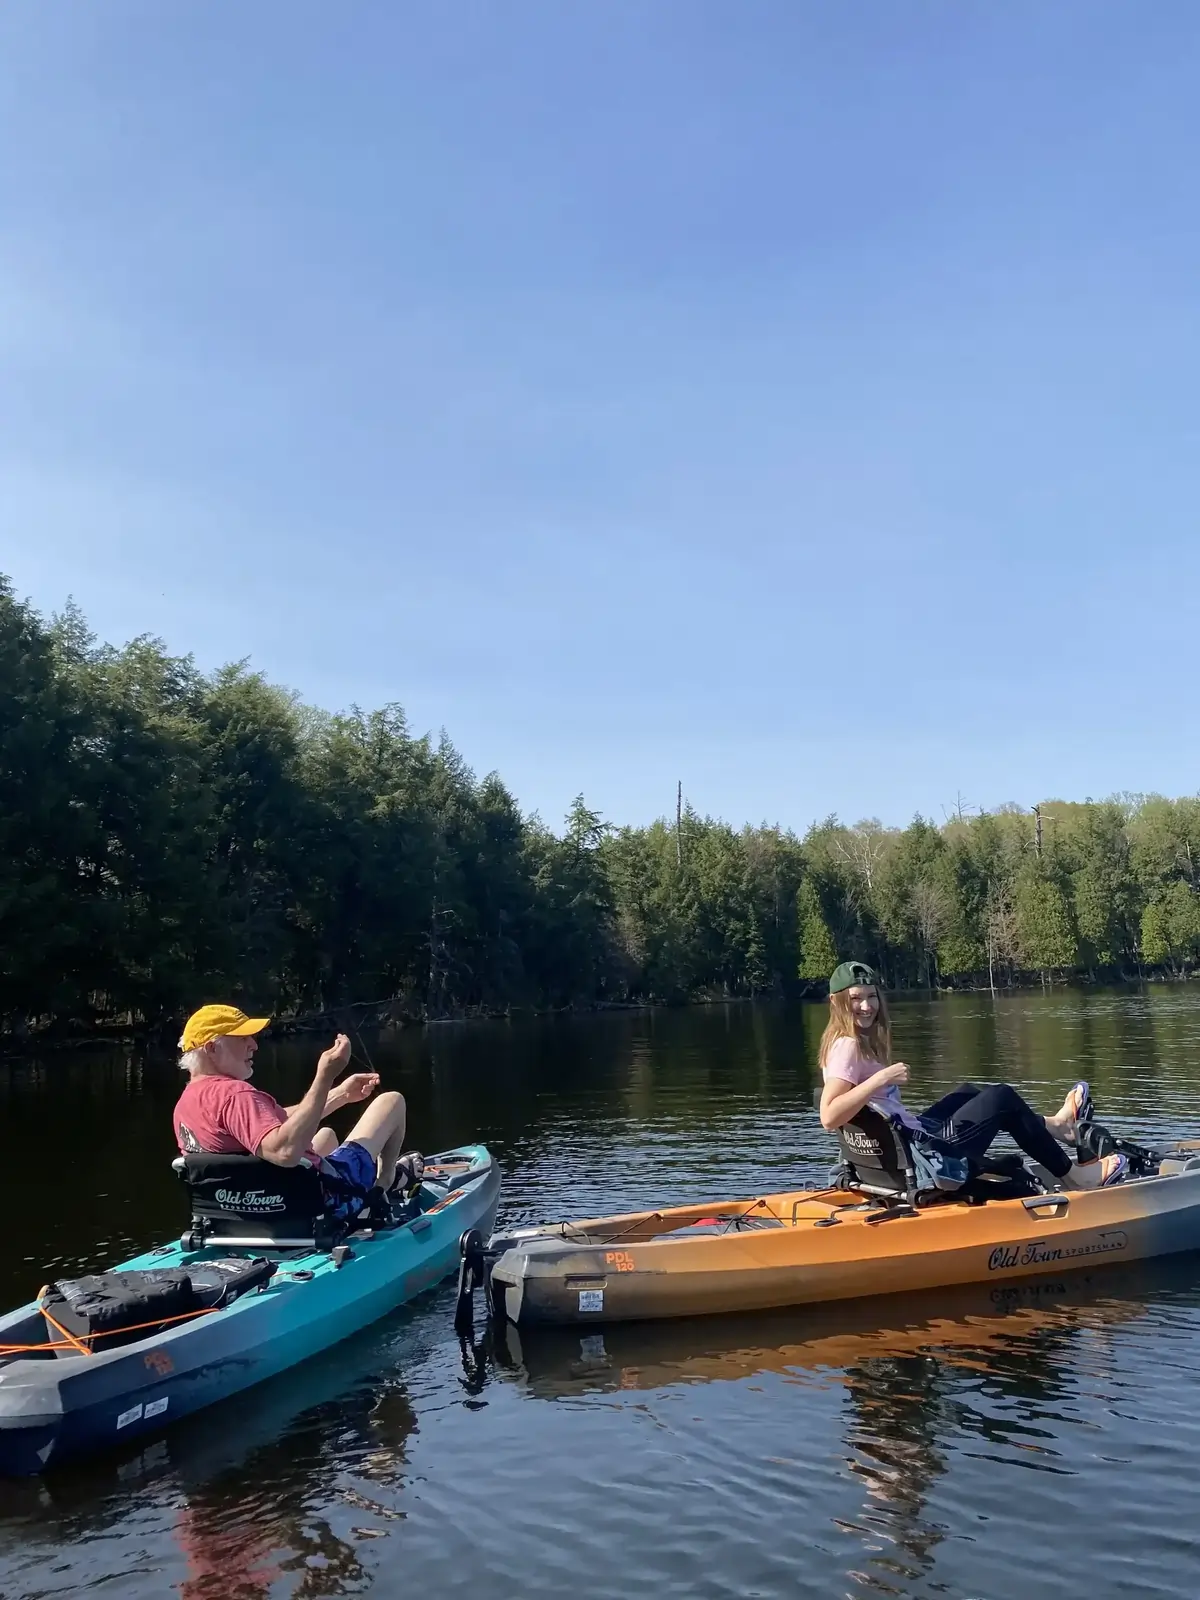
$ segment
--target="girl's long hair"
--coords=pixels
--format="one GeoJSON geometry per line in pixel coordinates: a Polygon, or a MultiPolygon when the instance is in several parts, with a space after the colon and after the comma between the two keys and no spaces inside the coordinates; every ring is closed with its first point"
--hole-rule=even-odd
{"type": "Polygon", "coordinates": [[[820,1042],[818,1064],[823,1069],[831,1047],[840,1038],[854,1039],[861,1054],[883,1065],[890,1065],[892,1041],[890,1016],[883,990],[876,986],[879,1007],[875,1020],[866,1032],[857,1028],[852,1008],[849,989],[829,995],[830,1017],[820,1042]]]}

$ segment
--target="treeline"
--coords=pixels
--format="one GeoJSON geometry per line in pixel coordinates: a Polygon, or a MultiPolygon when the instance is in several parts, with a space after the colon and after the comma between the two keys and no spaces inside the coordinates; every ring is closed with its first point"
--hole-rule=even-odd
{"type": "Polygon", "coordinates": [[[292,1015],[385,999],[407,1016],[776,991],[823,979],[839,957],[855,953],[875,962],[894,986],[1016,981],[1031,974],[1114,976],[1185,971],[1200,957],[1200,801],[1147,798],[1042,807],[1040,819],[1017,809],[895,829],[827,820],[802,838],[773,827],[734,829],[693,812],[643,828],[613,829],[578,798],[560,833],[522,812],[498,776],[475,777],[448,741],[412,736],[398,707],[335,716],[310,709],[241,663],[208,675],[147,637],[118,650],[97,643],[74,608],[46,623],[0,579],[0,1029],[175,1020],[201,1000],[225,994],[292,1015]]]}
{"type": "Polygon", "coordinates": [[[955,816],[940,828],[919,818],[901,832],[867,820],[847,829],[832,819],[809,831],[804,844],[808,872],[799,892],[800,973],[812,979],[826,972],[834,951],[864,950],[898,986],[978,983],[1007,986],[1029,977],[1086,976],[1094,980],[1183,974],[1200,959],[1200,799],[1171,800],[1151,795],[1079,803],[1047,802],[1028,813],[1009,805],[994,813],[955,816]]]}

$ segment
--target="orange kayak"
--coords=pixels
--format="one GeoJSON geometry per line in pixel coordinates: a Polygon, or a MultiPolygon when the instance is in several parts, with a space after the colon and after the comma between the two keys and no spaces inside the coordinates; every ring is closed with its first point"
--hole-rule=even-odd
{"type": "Polygon", "coordinates": [[[519,1326],[600,1324],[764,1310],[979,1283],[1000,1284],[1033,1276],[1144,1260],[1200,1249],[1200,1141],[1166,1147],[1157,1173],[1096,1190],[1056,1191],[981,1203],[947,1197],[930,1204],[902,1205],[842,1189],[806,1190],[558,1223],[494,1236],[484,1247],[478,1235],[464,1237],[464,1285],[484,1284],[493,1314],[519,1326]]]}

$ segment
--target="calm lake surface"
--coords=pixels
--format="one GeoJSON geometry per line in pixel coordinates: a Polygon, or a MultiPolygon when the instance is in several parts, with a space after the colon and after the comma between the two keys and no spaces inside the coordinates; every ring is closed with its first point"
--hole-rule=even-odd
{"type": "MultiPolygon", "coordinates": [[[[1196,1589],[1195,1481],[1200,1452],[1200,1257],[1153,1268],[1121,1268],[937,1297],[558,1337],[515,1336],[463,1354],[451,1328],[453,1289],[447,1285],[316,1361],[128,1453],[27,1483],[0,1482],[0,1597],[181,1595],[226,1600],[343,1595],[834,1596],[1189,1595],[1196,1589]]],[[[480,1137],[505,1170],[502,1224],[775,1189],[825,1175],[833,1150],[811,1110],[812,1066],[825,1008],[740,1005],[503,1025],[440,1026],[367,1043],[385,1081],[408,1096],[412,1144],[429,1151],[480,1137]]],[[[171,1172],[170,1112],[180,1084],[171,1060],[85,1054],[1,1068],[0,1293],[5,1307],[30,1298],[47,1278],[100,1268],[181,1230],[184,1197],[171,1172]]],[[[895,1005],[898,1054],[914,1068],[908,1100],[921,1105],[963,1078],[1013,1080],[1036,1105],[1052,1110],[1076,1076],[1090,1079],[1102,1120],[1138,1135],[1200,1134],[1200,989],[1164,987],[1141,993],[944,997],[895,1005]]],[[[257,1080],[284,1099],[300,1094],[318,1046],[290,1044],[260,1050],[257,1080]]]]}

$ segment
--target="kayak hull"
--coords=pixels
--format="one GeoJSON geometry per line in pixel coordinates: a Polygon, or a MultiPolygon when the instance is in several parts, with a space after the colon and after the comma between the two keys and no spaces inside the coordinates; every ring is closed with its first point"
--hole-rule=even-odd
{"type": "MultiPolygon", "coordinates": [[[[123,1263],[117,1270],[178,1267],[237,1254],[268,1256],[280,1265],[264,1289],[241,1297],[223,1309],[105,1353],[9,1357],[0,1362],[0,1475],[25,1476],[143,1435],[266,1380],[346,1338],[440,1281],[457,1266],[462,1231],[493,1226],[500,1185],[499,1171],[483,1146],[470,1146],[429,1161],[466,1163],[449,1190],[426,1190],[430,1208],[401,1227],[350,1236],[350,1252],[341,1264],[328,1252],[264,1250],[239,1252],[218,1246],[187,1253],[177,1241],[123,1263]]],[[[46,1327],[36,1302],[0,1318],[0,1344],[44,1343],[46,1327]]]]}
{"type": "Polygon", "coordinates": [[[916,1210],[879,1207],[842,1191],[794,1191],[747,1200],[580,1221],[493,1239],[488,1249],[489,1292],[495,1312],[519,1326],[601,1324],[767,1310],[986,1282],[1001,1283],[1047,1273],[1141,1261],[1200,1249],[1200,1157],[1180,1171],[1091,1191],[1062,1192],[976,1204],[952,1200],[916,1210]]]}
{"type": "Polygon", "coordinates": [[[539,1399],[560,1399],[591,1393],[629,1393],[678,1383],[746,1380],[767,1373],[855,1369],[858,1377],[865,1365],[937,1351],[939,1358],[977,1362],[986,1351],[1028,1351],[1028,1337],[1036,1332],[1051,1344],[1080,1330],[1136,1326],[1166,1299],[1197,1303],[1197,1257],[1175,1255],[1127,1266],[1040,1275],[1005,1284],[981,1283],[927,1292],[716,1317],[632,1323],[588,1331],[577,1328],[503,1328],[491,1346],[497,1369],[539,1399]]]}

